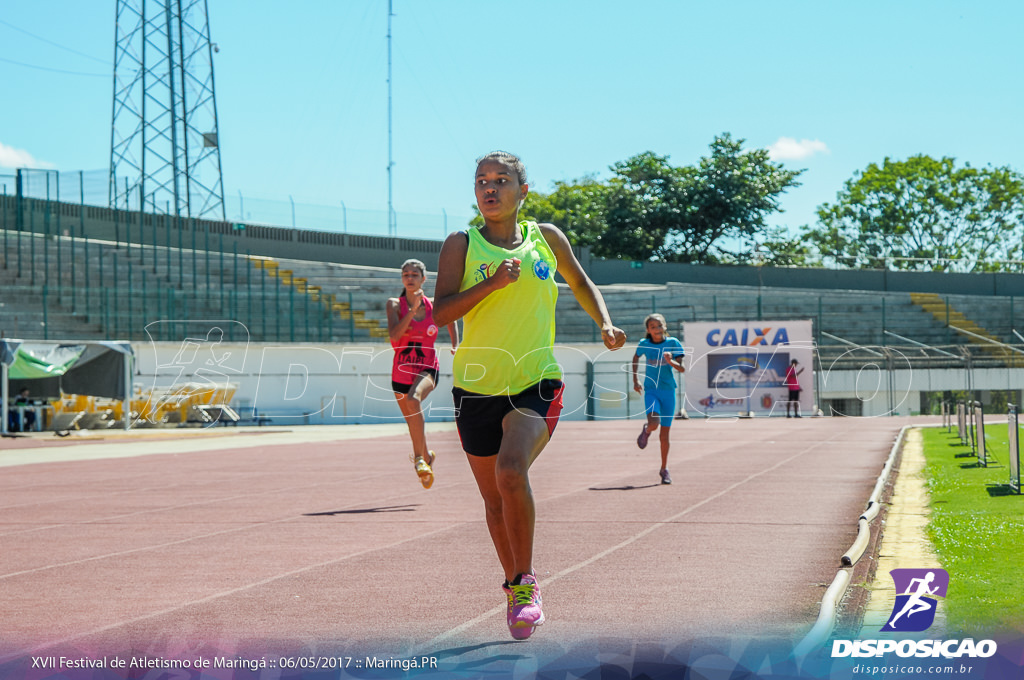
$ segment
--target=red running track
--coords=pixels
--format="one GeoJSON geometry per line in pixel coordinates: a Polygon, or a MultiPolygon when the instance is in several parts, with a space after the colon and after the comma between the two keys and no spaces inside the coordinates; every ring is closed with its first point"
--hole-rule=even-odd
{"type": "MultiPolygon", "coordinates": [[[[670,464],[674,485],[658,484],[658,441],[641,452],[634,443],[641,421],[563,422],[530,473],[538,514],[535,564],[542,585],[547,623],[526,643],[514,643],[505,628],[502,574],[484,526],[482,505],[454,429],[427,435],[438,456],[434,488],[422,490],[409,461],[406,435],[334,440],[322,428],[248,436],[242,448],[227,448],[233,435],[204,439],[207,450],[140,455],[170,448],[138,440],[61,448],[62,461],[5,466],[0,477],[0,669],[24,669],[29,658],[65,655],[274,659],[287,654],[400,658],[429,654],[457,675],[537,669],[583,647],[599,663],[602,655],[678,646],[744,638],[796,643],[814,622],[823,593],[856,535],[858,519],[905,418],[805,418],[676,421],[670,464]],[[93,459],[85,454],[97,452],[130,457],[93,459]]],[[[359,437],[358,426],[334,430],[359,437]]]]}

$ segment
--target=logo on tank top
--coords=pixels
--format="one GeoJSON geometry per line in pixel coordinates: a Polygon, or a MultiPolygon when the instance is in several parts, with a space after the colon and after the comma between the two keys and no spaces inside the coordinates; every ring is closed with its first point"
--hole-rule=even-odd
{"type": "Polygon", "coordinates": [[[543,280],[548,279],[551,273],[549,264],[544,259],[537,259],[533,268],[534,272],[538,279],[543,280]]]}
{"type": "Polygon", "coordinates": [[[489,278],[493,272],[494,263],[483,263],[478,266],[474,273],[474,281],[478,283],[483,281],[489,278]]]}
{"type": "Polygon", "coordinates": [[[437,335],[438,331],[438,327],[432,323],[426,330],[426,335],[429,337],[433,337],[437,335]]]}
{"type": "Polygon", "coordinates": [[[427,359],[421,342],[409,341],[407,345],[401,348],[396,355],[397,365],[410,364],[421,364],[427,359]]]}

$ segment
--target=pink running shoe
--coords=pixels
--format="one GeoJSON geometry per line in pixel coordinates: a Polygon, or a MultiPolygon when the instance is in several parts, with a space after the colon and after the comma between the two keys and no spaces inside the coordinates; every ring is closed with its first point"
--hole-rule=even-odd
{"type": "Polygon", "coordinates": [[[539,586],[534,575],[530,574],[523,574],[520,579],[520,584],[509,586],[509,605],[507,620],[510,632],[513,638],[521,640],[530,637],[536,627],[542,625],[545,619],[542,609],[542,602],[539,586]]]}
{"type": "Polygon", "coordinates": [[[672,484],[672,480],[670,475],[668,469],[660,469],[661,484],[668,485],[672,484]]]}
{"type": "Polygon", "coordinates": [[[506,596],[507,602],[507,611],[506,615],[508,627],[513,638],[517,640],[522,640],[527,639],[533,632],[533,627],[515,627],[512,615],[514,604],[514,595],[511,587],[507,585],[503,585],[503,590],[506,596]]]}
{"type": "Polygon", "coordinates": [[[645,423],[641,433],[637,439],[638,448],[642,449],[646,448],[650,435],[647,424],[645,423]]]}

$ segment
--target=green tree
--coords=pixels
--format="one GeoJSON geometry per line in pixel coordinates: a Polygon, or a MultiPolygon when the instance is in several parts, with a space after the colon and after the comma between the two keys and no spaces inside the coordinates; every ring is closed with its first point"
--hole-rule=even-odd
{"type": "Polygon", "coordinates": [[[809,267],[820,266],[820,258],[815,254],[802,235],[791,236],[786,230],[778,227],[769,227],[756,246],[756,250],[751,259],[751,263],[764,265],[809,267]]]}
{"type": "Polygon", "coordinates": [[[818,210],[819,225],[805,228],[805,235],[829,264],[857,268],[889,268],[911,270],[957,271],[986,271],[1010,269],[1012,260],[1020,260],[1024,211],[1024,179],[1007,167],[976,169],[967,164],[958,168],[953,158],[934,159],[926,155],[916,155],[904,161],[885,160],[881,165],[872,164],[846,182],[835,203],[821,205],[818,210]]]}
{"type": "Polygon", "coordinates": [[[581,239],[581,244],[591,246],[595,255],[610,259],[650,260],[662,247],[675,219],[673,197],[678,170],[669,165],[667,158],[648,151],[610,166],[614,174],[603,191],[591,190],[589,198],[600,205],[589,208],[597,219],[588,222],[589,229],[581,239]]]}
{"type": "MultiPolygon", "coordinates": [[[[673,167],[666,157],[647,151],[610,166],[613,176],[605,183],[590,176],[573,182],[559,182],[549,195],[531,190],[521,210],[521,218],[548,221],[561,226],[574,245],[589,246],[595,256],[611,259],[652,260],[704,263],[741,261],[738,249],[729,250],[729,243],[765,241],[773,259],[795,261],[806,254],[795,241],[784,246],[782,237],[770,234],[764,218],[779,210],[779,194],[796,185],[800,171],[787,170],[769,159],[766,149],[742,151],[743,139],[735,140],[727,132],[712,141],[711,154],[694,167],[673,167]]],[[[481,224],[478,216],[472,224],[481,224]]]]}
{"type": "MultiPolygon", "coordinates": [[[[766,149],[742,151],[743,140],[734,140],[727,132],[712,141],[711,154],[694,167],[673,167],[666,157],[648,151],[612,165],[613,177],[603,186],[591,179],[587,182],[561,185],[550,198],[553,204],[566,211],[574,243],[590,246],[596,256],[613,259],[656,260],[705,263],[739,261],[738,253],[730,251],[727,244],[768,238],[765,216],[778,211],[778,196],[790,187],[798,186],[796,179],[802,171],[792,171],[770,161],[766,149]]],[[[772,261],[800,259],[801,247],[794,243],[782,249],[780,238],[771,242],[778,249],[770,251],[772,261]]]]}
{"type": "Polygon", "coordinates": [[[560,226],[574,245],[592,245],[600,242],[600,237],[605,229],[608,186],[601,183],[593,177],[587,177],[573,182],[556,182],[554,191],[544,197],[546,213],[538,209],[535,213],[539,221],[547,221],[560,226]]]}
{"type": "MultiPolygon", "coordinates": [[[[556,182],[554,191],[548,195],[531,187],[520,208],[519,219],[552,223],[557,225],[567,232],[574,231],[585,234],[595,230],[594,224],[603,224],[603,211],[604,200],[601,195],[607,188],[592,178],[588,177],[574,183],[556,182]]],[[[470,222],[471,226],[483,226],[483,220],[479,213],[478,205],[472,205],[474,216],[470,222]]]]}
{"type": "Polygon", "coordinates": [[[702,158],[697,166],[683,169],[678,193],[675,198],[683,219],[680,226],[671,231],[667,242],[659,254],[663,260],[704,263],[743,261],[750,257],[739,244],[753,243],[767,231],[765,217],[779,211],[779,196],[788,189],[800,185],[797,179],[803,170],[788,170],[778,163],[772,163],[766,149],[742,150],[743,139],[734,140],[727,132],[712,141],[710,156],[702,158]]]}

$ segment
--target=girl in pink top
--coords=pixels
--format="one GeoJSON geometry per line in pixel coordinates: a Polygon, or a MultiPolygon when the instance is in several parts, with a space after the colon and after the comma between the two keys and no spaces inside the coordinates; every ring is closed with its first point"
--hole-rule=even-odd
{"type": "Polygon", "coordinates": [[[787,369],[784,383],[788,389],[789,393],[786,405],[786,414],[787,418],[791,417],[790,413],[791,407],[793,412],[797,418],[801,417],[799,411],[799,402],[801,389],[798,377],[803,371],[803,367],[797,370],[798,361],[794,358],[787,369]]]}
{"type": "MultiPolygon", "coordinates": [[[[398,297],[389,299],[386,306],[390,342],[395,350],[392,373],[392,387],[399,406],[408,426],[413,446],[412,459],[421,482],[426,489],[432,487],[435,454],[427,448],[422,403],[437,385],[439,364],[434,347],[438,329],[433,320],[431,300],[423,293],[422,286],[426,279],[425,265],[419,260],[409,259],[402,266],[403,293],[398,297]]],[[[448,325],[453,353],[459,344],[457,326],[453,323],[448,325]]]]}

